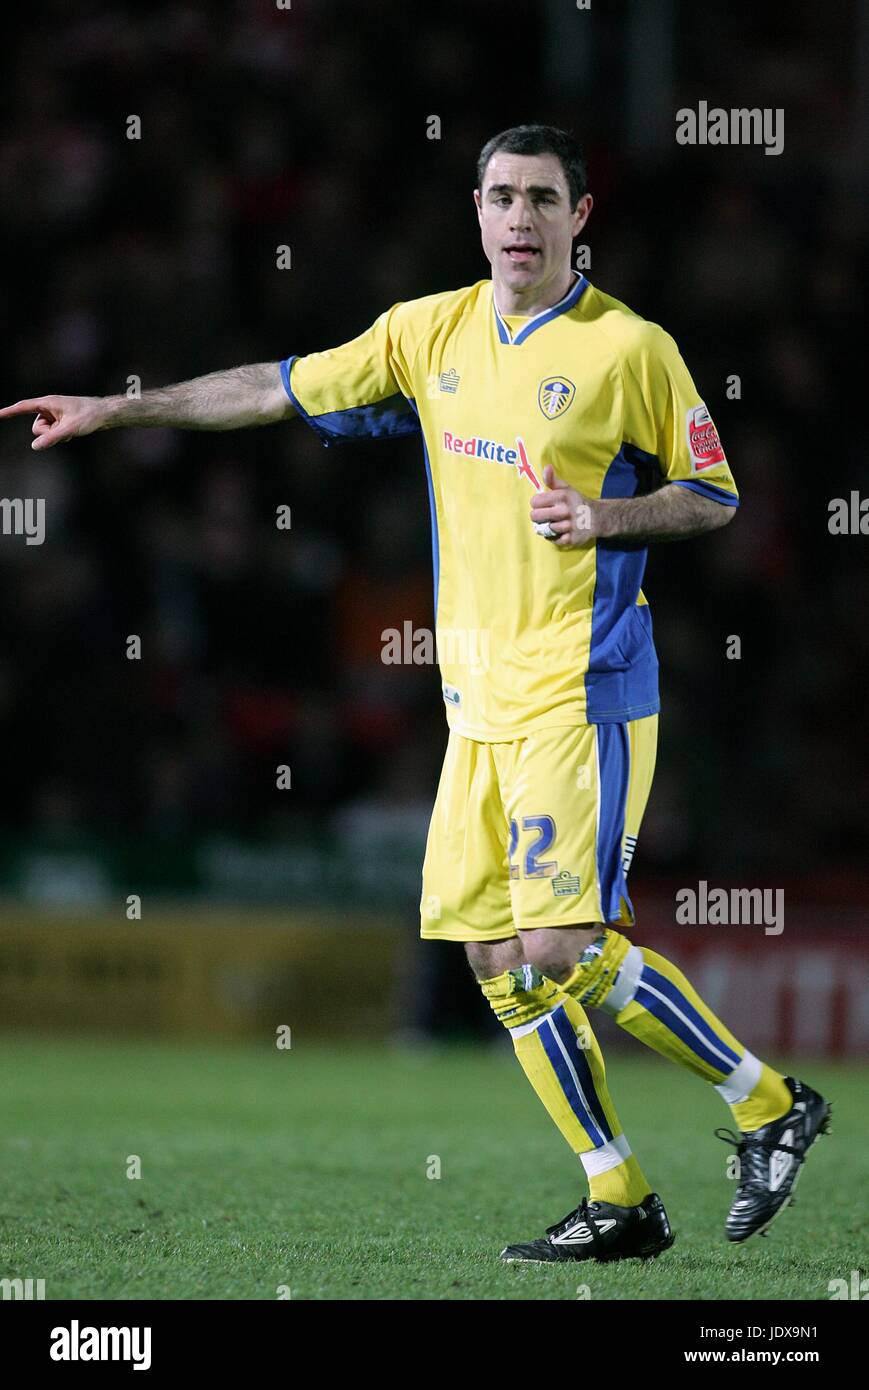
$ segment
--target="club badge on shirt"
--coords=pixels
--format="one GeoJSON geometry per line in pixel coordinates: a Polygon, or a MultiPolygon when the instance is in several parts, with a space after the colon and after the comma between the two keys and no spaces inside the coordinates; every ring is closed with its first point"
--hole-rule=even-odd
{"type": "Polygon", "coordinates": [[[538,393],[538,403],[542,412],[547,419],[552,419],[558,417],[566,411],[574,399],[576,390],[574,384],[565,377],[547,377],[540,383],[538,393]]]}

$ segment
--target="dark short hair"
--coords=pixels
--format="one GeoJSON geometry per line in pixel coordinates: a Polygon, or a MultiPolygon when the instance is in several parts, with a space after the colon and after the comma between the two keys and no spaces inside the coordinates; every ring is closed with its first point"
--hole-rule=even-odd
{"type": "Polygon", "coordinates": [[[568,182],[572,211],[587,191],[587,169],[584,156],[579,145],[570,133],[555,127],[541,124],[524,124],[507,129],[492,137],[483,147],[477,161],[478,188],[482,191],[485,172],[491,157],[498,152],[523,155],[553,154],[560,160],[568,182]]]}

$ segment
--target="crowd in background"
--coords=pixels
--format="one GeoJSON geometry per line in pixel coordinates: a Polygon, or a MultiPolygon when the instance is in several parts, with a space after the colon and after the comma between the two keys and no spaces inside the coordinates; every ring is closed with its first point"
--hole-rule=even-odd
{"type": "MultiPolygon", "coordinates": [[[[828,500],[868,486],[863,444],[858,253],[867,229],[853,162],[850,7],[811,63],[805,29],[815,6],[787,5],[785,29],[753,40],[745,13],[733,49],[709,46],[689,3],[681,4],[673,102],[785,107],[785,153],[770,157],[757,148],[666,148],[638,158],[622,127],[618,15],[602,16],[589,85],[572,100],[549,97],[541,43],[547,6],[473,3],[424,11],[387,0],[370,8],[331,3],[281,10],[273,4],[48,7],[49,26],[11,20],[0,144],[4,403],[43,392],[117,394],[138,377],[144,389],[246,362],[275,360],[348,341],[391,304],[486,277],[471,196],[477,150],[494,131],[530,118],[567,126],[585,143],[596,206],[587,228],[590,280],[673,334],[718,424],[744,503],[733,524],[717,535],[651,551],[645,584],[661,663],[663,706],[658,772],[637,858],[638,872],[802,870],[821,876],[860,867],[869,814],[865,703],[869,585],[865,537],[829,535],[828,500]],[[277,247],[290,247],[291,269],[277,268],[277,247]]],[[[114,430],[38,455],[29,450],[29,423],[18,419],[0,428],[0,496],[46,498],[48,535],[42,547],[0,537],[0,726],[4,756],[3,833],[61,836],[87,832],[182,837],[210,830],[274,836],[335,830],[366,847],[385,828],[423,835],[447,735],[436,668],[383,665],[381,631],[433,623],[429,510],[420,442],[413,439],[327,450],[299,421],[240,433],[114,430]],[[276,765],[291,766],[292,792],[275,790],[276,765]],[[142,637],[142,659],[127,659],[129,635],[142,637]],[[279,506],[291,506],[291,529],[275,527],[279,506]]],[[[721,0],[720,33],[736,23],[721,0]]]]}

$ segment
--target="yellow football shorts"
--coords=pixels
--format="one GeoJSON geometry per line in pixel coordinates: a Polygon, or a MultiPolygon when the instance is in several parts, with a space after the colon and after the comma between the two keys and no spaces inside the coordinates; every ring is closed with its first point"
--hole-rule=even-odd
{"type": "Polygon", "coordinates": [[[626,880],[653,777],[656,753],[658,714],[625,723],[546,728],[516,741],[489,743],[464,738],[451,730],[429,830],[422,877],[421,934],[424,938],[464,941],[498,940],[516,935],[517,929],[608,923],[632,925],[635,920],[626,880]]]}

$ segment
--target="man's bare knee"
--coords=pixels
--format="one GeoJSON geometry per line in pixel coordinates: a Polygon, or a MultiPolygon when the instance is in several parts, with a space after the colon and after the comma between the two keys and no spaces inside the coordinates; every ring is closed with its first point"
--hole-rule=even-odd
{"type": "Polygon", "coordinates": [[[560,983],[569,978],[585,948],[597,938],[603,929],[599,924],[531,929],[519,931],[525,960],[534,965],[548,978],[560,983]]]}
{"type": "Polygon", "coordinates": [[[525,961],[521,942],[518,937],[491,942],[466,942],[466,955],[472,970],[477,980],[492,979],[511,969],[521,966],[525,961]]]}

